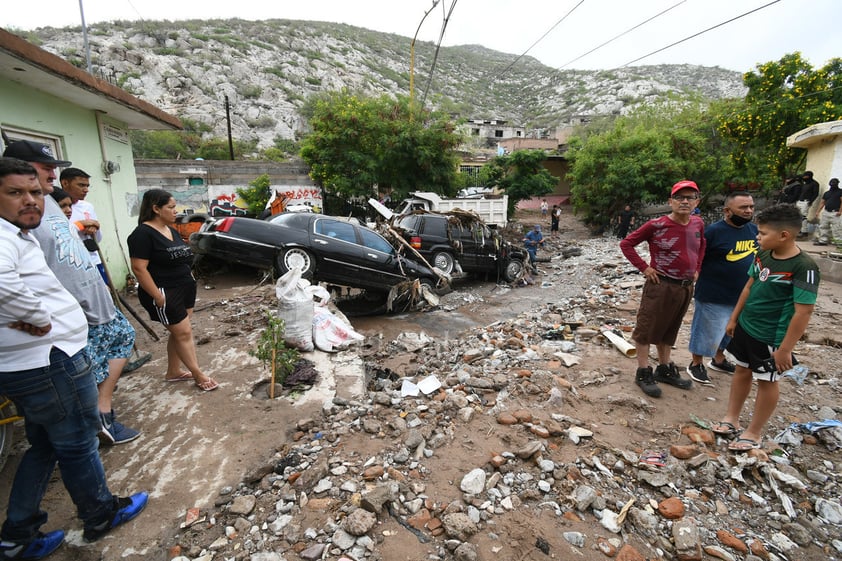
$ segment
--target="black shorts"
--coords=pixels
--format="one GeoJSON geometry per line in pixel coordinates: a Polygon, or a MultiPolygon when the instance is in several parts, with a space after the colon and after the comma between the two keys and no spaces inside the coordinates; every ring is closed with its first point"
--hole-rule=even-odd
{"type": "Polygon", "coordinates": [[[197,291],[196,282],[172,287],[160,287],[166,300],[162,309],[156,306],[152,297],[141,288],[138,289],[138,297],[142,306],[149,313],[151,321],[156,321],[166,325],[174,325],[179,323],[187,317],[187,310],[192,309],[195,305],[197,291]]]}
{"type": "MultiPolygon", "coordinates": [[[[772,354],[778,348],[751,337],[738,323],[733,337],[727,347],[727,351],[733,356],[737,365],[752,370],[754,379],[776,382],[780,375],[776,368],[772,354]]],[[[798,363],[794,355],[792,355],[792,364],[794,365],[798,363]]]]}

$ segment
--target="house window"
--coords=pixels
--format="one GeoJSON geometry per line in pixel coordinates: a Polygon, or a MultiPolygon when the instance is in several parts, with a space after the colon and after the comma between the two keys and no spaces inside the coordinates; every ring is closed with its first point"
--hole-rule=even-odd
{"type": "Polygon", "coordinates": [[[480,134],[480,129],[478,128],[473,128],[471,132],[473,136],[479,136],[480,134]]]}
{"type": "Polygon", "coordinates": [[[43,134],[35,133],[21,129],[17,129],[5,126],[2,130],[2,136],[3,140],[2,151],[6,148],[5,138],[10,142],[21,140],[27,140],[42,143],[50,147],[54,156],[57,160],[61,160],[65,159],[62,153],[60,138],[56,136],[47,136],[43,134]]]}
{"type": "Polygon", "coordinates": [[[200,177],[190,177],[188,180],[188,185],[191,186],[200,186],[204,185],[204,179],[200,177]]]}
{"type": "Polygon", "coordinates": [[[495,137],[498,138],[503,138],[503,130],[501,129],[496,129],[495,132],[495,137]]]}
{"type": "Polygon", "coordinates": [[[522,132],[520,131],[516,131],[516,135],[517,137],[521,137],[522,136],[522,132]]]}

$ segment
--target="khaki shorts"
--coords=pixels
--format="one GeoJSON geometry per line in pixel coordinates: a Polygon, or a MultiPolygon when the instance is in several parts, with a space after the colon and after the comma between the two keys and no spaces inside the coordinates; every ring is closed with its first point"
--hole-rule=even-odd
{"type": "Polygon", "coordinates": [[[662,279],[657,285],[648,279],[644,285],[632,339],[639,344],[661,344],[674,345],[685,314],[693,297],[693,284],[684,285],[662,279]]]}

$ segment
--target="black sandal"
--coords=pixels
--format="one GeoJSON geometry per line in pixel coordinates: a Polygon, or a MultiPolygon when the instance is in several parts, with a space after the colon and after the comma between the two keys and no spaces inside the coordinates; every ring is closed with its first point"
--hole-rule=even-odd
{"type": "Polygon", "coordinates": [[[733,438],[739,435],[742,431],[742,429],[739,429],[729,422],[718,422],[711,429],[714,434],[727,438],[733,438]],[[715,428],[716,426],[721,427],[726,427],[726,430],[718,430],[715,428]]]}

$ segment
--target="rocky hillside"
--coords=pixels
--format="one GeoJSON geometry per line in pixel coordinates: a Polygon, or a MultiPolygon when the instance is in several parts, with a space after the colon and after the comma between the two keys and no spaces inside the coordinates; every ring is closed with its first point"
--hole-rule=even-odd
{"type": "MultiPolygon", "coordinates": [[[[176,115],[208,125],[214,135],[225,135],[224,96],[230,99],[234,134],[241,139],[257,138],[261,147],[271,145],[274,137],[293,138],[306,127],[300,111],[309,95],[343,88],[375,95],[409,93],[410,38],[341,24],[282,20],[252,21],[236,20],[115,22],[92,25],[89,30],[93,72],[176,115]]],[[[421,98],[427,90],[426,102],[464,118],[503,119],[530,129],[553,129],[576,115],[620,114],[637,105],[670,96],[710,99],[742,96],[745,92],[739,73],[718,68],[683,65],[642,66],[602,71],[559,70],[542,65],[536,59],[494,51],[475,45],[441,48],[430,81],[435,45],[419,42],[416,46],[415,95],[421,98]]],[[[46,28],[21,33],[31,41],[81,67],[85,68],[85,52],[81,27],[60,29],[46,28]]]]}

